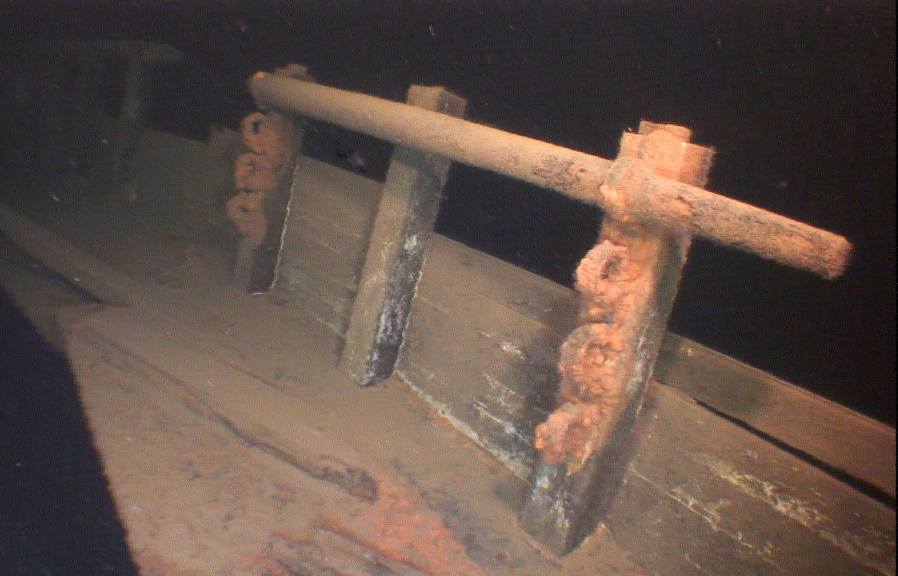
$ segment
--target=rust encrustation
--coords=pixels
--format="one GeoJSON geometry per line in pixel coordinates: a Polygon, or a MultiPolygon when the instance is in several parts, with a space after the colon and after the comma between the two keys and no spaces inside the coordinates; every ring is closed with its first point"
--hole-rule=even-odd
{"type": "Polygon", "coordinates": [[[237,158],[233,177],[238,194],[226,202],[227,216],[233,221],[240,235],[256,246],[260,245],[266,237],[268,225],[264,207],[267,196],[275,190],[285,175],[293,147],[293,123],[289,117],[276,111],[257,112],[245,117],[241,124],[243,143],[248,150],[237,158]]]}
{"type": "Polygon", "coordinates": [[[639,275],[639,270],[634,267],[626,247],[604,240],[593,247],[581,261],[576,272],[575,287],[581,295],[580,324],[603,323],[609,324],[613,322],[613,315],[620,307],[622,300],[627,293],[627,286],[639,275]]]}
{"type": "Polygon", "coordinates": [[[607,441],[626,403],[626,373],[628,365],[624,333],[629,312],[635,304],[634,294],[638,292],[642,270],[639,258],[633,258],[631,248],[605,239],[588,252],[579,265],[576,274],[576,287],[581,294],[581,325],[570,334],[562,346],[558,366],[561,377],[557,409],[535,431],[535,445],[545,462],[555,465],[565,463],[569,475],[581,469],[587,458],[607,441]]]}
{"type": "Polygon", "coordinates": [[[639,134],[624,133],[620,153],[600,190],[606,212],[598,244],[587,253],[577,268],[575,285],[581,300],[579,325],[561,346],[558,368],[561,376],[556,410],[536,430],[534,443],[545,463],[563,467],[569,477],[583,469],[590,456],[604,449],[632,398],[638,398],[648,376],[643,367],[654,364],[654,344],[646,345],[642,334],[667,314],[670,298],[658,296],[674,294],[688,241],[677,237],[688,230],[695,212],[688,199],[676,186],[673,194],[657,189],[650,177],[656,175],[699,183],[705,182],[713,151],[687,143],[691,133],[687,128],[642,122],[639,134]],[[649,222],[648,214],[664,214],[664,220],[673,230],[649,222]]]}

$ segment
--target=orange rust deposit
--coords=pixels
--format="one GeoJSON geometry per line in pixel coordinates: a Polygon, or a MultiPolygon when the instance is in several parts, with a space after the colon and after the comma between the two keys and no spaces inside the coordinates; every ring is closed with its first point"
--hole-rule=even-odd
{"type": "Polygon", "coordinates": [[[562,346],[561,357],[558,366],[562,379],[560,386],[559,402],[563,403],[572,401],[601,403],[607,401],[616,401],[621,392],[614,387],[618,361],[623,345],[619,337],[609,325],[596,323],[584,325],[576,329],[562,346]]]}
{"type": "MultiPolygon", "coordinates": [[[[601,448],[626,407],[628,382],[634,374],[634,363],[643,352],[639,344],[645,324],[658,316],[652,313],[662,269],[658,264],[669,257],[681,266],[689,240],[677,237],[672,232],[642,219],[625,200],[626,196],[612,186],[602,185],[611,209],[603,223],[599,241],[582,259],[576,271],[575,286],[580,294],[579,327],[572,331],[561,347],[558,369],[561,375],[556,409],[545,422],[537,427],[534,445],[540,452],[544,462],[551,464],[568,463],[568,474],[579,470],[591,453],[601,448]]],[[[698,184],[705,182],[713,151],[688,143],[690,130],[677,126],[642,123],[639,134],[625,133],[622,139],[619,158],[639,159],[639,163],[630,165],[630,173],[645,171],[698,184]]],[[[678,216],[692,214],[688,203],[682,198],[675,205],[678,216]]],[[[675,284],[663,289],[675,292],[675,284]]]]}
{"type": "Polygon", "coordinates": [[[576,272],[576,286],[581,294],[580,326],[573,331],[561,346],[558,368],[561,378],[557,400],[558,406],[545,422],[536,428],[534,443],[544,462],[557,465],[567,462],[569,473],[578,470],[593,451],[604,443],[616,423],[625,399],[624,379],[621,373],[621,355],[626,348],[621,330],[639,283],[641,269],[633,260],[630,248],[605,239],[599,243],[583,258],[576,272]]]}
{"type": "Polygon", "coordinates": [[[255,246],[261,244],[267,234],[267,223],[262,211],[264,196],[259,193],[242,191],[226,202],[226,209],[229,219],[236,225],[239,235],[250,240],[255,246]]]}
{"type": "Polygon", "coordinates": [[[468,556],[465,547],[445,525],[441,517],[428,506],[413,487],[399,478],[382,474],[377,477],[378,489],[378,498],[374,503],[345,506],[323,520],[324,528],[394,560],[407,564],[433,576],[490,576],[468,556]]]}
{"type": "Polygon", "coordinates": [[[277,184],[279,164],[274,157],[251,152],[247,152],[239,156],[235,163],[234,178],[237,189],[263,193],[274,188],[277,184]]]}
{"type": "Polygon", "coordinates": [[[603,415],[601,407],[595,404],[573,403],[565,403],[554,411],[547,420],[536,428],[534,445],[540,451],[545,462],[553,464],[560,464],[566,461],[579,462],[587,455],[587,447],[596,427],[601,423],[603,415]]]}
{"type": "Polygon", "coordinates": [[[577,269],[575,287],[582,294],[580,318],[581,323],[608,323],[613,321],[612,313],[620,307],[619,302],[627,293],[627,285],[621,281],[626,277],[626,269],[630,265],[626,262],[627,252],[625,247],[616,245],[606,240],[598,244],[587,253],[577,269]]]}
{"type": "Polygon", "coordinates": [[[267,231],[266,200],[276,189],[284,177],[293,146],[294,135],[292,121],[289,117],[274,111],[250,113],[240,124],[244,144],[249,151],[242,154],[235,160],[234,181],[238,194],[226,202],[227,215],[236,226],[239,234],[254,246],[258,246],[264,241],[267,231]]]}
{"type": "Polygon", "coordinates": [[[252,152],[262,156],[267,156],[281,162],[285,161],[284,154],[292,148],[293,133],[292,122],[289,117],[274,111],[250,113],[241,123],[241,131],[245,146],[252,152]]]}

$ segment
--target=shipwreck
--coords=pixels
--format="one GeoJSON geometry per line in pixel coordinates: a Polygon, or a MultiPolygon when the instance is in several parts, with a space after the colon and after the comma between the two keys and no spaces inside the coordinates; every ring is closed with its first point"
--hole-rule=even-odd
{"type": "Polygon", "coordinates": [[[258,107],[236,131],[216,127],[204,143],[143,127],[146,72],[180,57],[172,48],[146,43],[78,43],[28,48],[28,63],[54,53],[55,65],[22,66],[23,85],[35,90],[67,82],[79,88],[32,111],[47,145],[68,129],[85,135],[66,156],[82,159],[64,179],[28,177],[28,194],[6,195],[0,209],[0,233],[99,303],[58,311],[63,340],[135,559],[145,574],[276,575],[648,574],[895,575],[895,430],[665,329],[692,237],[699,236],[828,278],[838,277],[851,255],[847,239],[704,190],[714,151],[690,142],[689,128],[648,122],[622,135],[618,158],[604,159],[464,120],[466,100],[439,87],[411,86],[405,104],[319,85],[301,65],[254,75],[248,85],[258,107]],[[600,207],[605,215],[595,243],[577,269],[574,291],[432,232],[443,187],[453,161],[493,171],[600,207]],[[307,120],[332,123],[395,145],[384,183],[300,154],[307,120]],[[109,60],[123,61],[125,93],[116,111],[97,107],[98,77],[109,60]]]}

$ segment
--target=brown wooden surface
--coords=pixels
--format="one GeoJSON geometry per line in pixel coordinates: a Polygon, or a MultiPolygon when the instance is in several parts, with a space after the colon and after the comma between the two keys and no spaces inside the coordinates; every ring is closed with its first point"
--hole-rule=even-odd
{"type": "MultiPolygon", "coordinates": [[[[660,381],[687,391],[701,401],[786,444],[894,495],[895,430],[683,337],[668,333],[662,347],[656,374],[660,381]]],[[[355,270],[361,269],[363,235],[368,228],[380,184],[314,160],[301,158],[309,203],[298,201],[291,213],[301,222],[297,227],[303,240],[286,248],[281,281],[287,298],[297,301],[338,334],[345,325],[355,270]],[[300,270],[292,280],[289,276],[291,262],[300,270]],[[343,278],[343,292],[335,291],[337,278],[343,278]],[[352,262],[353,253],[344,251],[344,247],[359,246],[352,262]],[[319,276],[303,280],[313,269],[319,276]],[[329,268],[343,272],[327,275],[329,268]],[[314,225],[314,232],[301,232],[314,225]]],[[[544,342],[549,356],[574,325],[578,306],[574,291],[436,234],[427,255],[421,300],[436,302],[445,314],[461,303],[487,300],[513,317],[525,318],[539,325],[533,333],[523,324],[517,331],[518,342],[544,342]]],[[[149,285],[139,284],[85,252],[101,250],[108,235],[98,234],[80,248],[65,242],[66,226],[77,228],[80,222],[48,214],[46,219],[54,221],[57,232],[51,232],[18,212],[0,206],[0,228],[9,239],[75,284],[106,302],[119,302],[139,296],[149,285]]],[[[158,143],[140,154],[144,159],[138,170],[150,165],[167,165],[193,150],[180,138],[149,131],[145,141],[158,143]]],[[[179,191],[206,190],[205,180],[188,184],[161,174],[151,181],[163,187],[156,192],[164,199],[179,191]]],[[[401,360],[407,373],[440,351],[422,349],[419,357],[410,356],[401,360]]],[[[440,392],[435,399],[451,398],[452,380],[437,380],[429,385],[440,392]]],[[[536,376],[536,388],[551,389],[554,383],[536,376]]],[[[500,415],[499,428],[521,420],[500,415]]],[[[513,378],[501,385],[518,393],[513,378]]],[[[490,388],[484,381],[481,386],[486,395],[490,388]]],[[[530,471],[518,468],[515,473],[526,475],[530,471]]]]}
{"type": "MultiPolygon", "coordinates": [[[[447,158],[404,146],[397,146],[393,153],[370,236],[364,264],[345,336],[345,344],[340,361],[341,368],[362,385],[372,385],[392,375],[418,281],[425,251],[431,236],[451,163],[447,158]]],[[[457,117],[463,116],[467,101],[439,87],[411,86],[406,102],[411,105],[457,117]]]]}
{"type": "MultiPolygon", "coordinates": [[[[710,574],[893,574],[895,512],[668,387],[654,386],[646,435],[606,524],[633,556],[655,574],[695,574],[699,565],[710,574]]],[[[522,477],[529,477],[535,457],[530,442],[532,428],[551,406],[555,372],[551,352],[564,336],[540,323],[539,318],[552,319],[560,329],[573,319],[562,320],[576,303],[573,292],[441,237],[435,237],[429,254],[399,372],[446,417],[522,477]],[[537,342],[533,349],[523,344],[537,342]]],[[[729,391],[737,387],[746,399],[771,397],[781,381],[676,335],[666,335],[659,371],[662,379],[672,374],[663,367],[671,364],[699,375],[706,360],[718,358],[716,372],[722,386],[706,394],[705,402],[725,408],[729,391]]],[[[837,422],[844,409],[801,390],[783,409],[795,413],[810,411],[837,422]]],[[[760,412],[743,414],[774,436],[782,432],[760,412]]],[[[816,453],[821,457],[848,451],[851,445],[835,437],[832,445],[816,453]]],[[[812,427],[788,438],[814,451],[812,427]]],[[[894,455],[869,455],[871,467],[887,465],[894,455]]],[[[891,429],[873,426],[873,437],[887,444],[891,429]]],[[[687,387],[682,374],[673,384],[687,387]]]]}
{"type": "Polygon", "coordinates": [[[662,347],[655,373],[656,379],[682,391],[699,401],[832,467],[864,482],[894,499],[895,495],[895,459],[896,437],[895,429],[867,417],[757,369],[675,334],[668,333],[662,347]]]}
{"type": "Polygon", "coordinates": [[[661,385],[655,386],[643,420],[645,436],[606,524],[620,545],[652,574],[670,576],[706,574],[725,576],[736,574],[769,575],[865,575],[895,573],[895,511],[860,494],[821,471],[700,406],[678,391],[661,385]]]}
{"type": "MultiPolygon", "coordinates": [[[[657,573],[695,574],[694,558],[712,573],[737,574],[746,566],[795,574],[894,574],[894,512],[720,416],[672,392],[661,395],[647,425],[647,436],[609,521],[612,532],[634,557],[657,573]],[[829,559],[828,567],[812,563],[817,556],[829,559]],[[699,436],[698,429],[716,431],[699,436]],[[676,559],[668,572],[667,559],[676,559]]],[[[524,428],[520,414],[509,409],[521,405],[501,398],[512,393],[525,396],[535,390],[551,390],[552,381],[520,378],[511,362],[506,377],[500,365],[504,358],[546,358],[573,323],[576,307],[574,292],[501,261],[436,235],[428,252],[419,295],[437,305],[414,307],[411,329],[418,329],[420,349],[405,348],[403,373],[438,410],[450,416],[471,409],[473,396],[490,399],[489,417],[477,412],[478,419],[454,420],[459,429],[493,449],[524,428]],[[494,310],[490,318],[503,318],[498,339],[476,326],[455,328],[456,360],[469,368],[480,362],[486,372],[504,377],[472,381],[448,368],[444,375],[427,368],[448,357],[447,350],[427,346],[436,329],[446,325],[446,315],[463,324],[465,308],[494,310]],[[480,331],[478,342],[489,346],[466,351],[464,344],[480,331]],[[534,341],[539,352],[525,346],[534,341]]],[[[657,376],[700,397],[702,402],[824,462],[849,470],[850,463],[838,462],[848,454],[864,465],[851,471],[861,479],[894,467],[894,430],[871,421],[689,341],[668,334],[663,348],[657,376]],[[808,418],[806,425],[793,425],[798,415],[808,418]],[[871,445],[885,447],[878,454],[868,450],[871,445]],[[871,440],[857,440],[860,432],[871,440]]],[[[88,273],[96,285],[84,287],[99,296],[135,287],[132,295],[139,295],[142,286],[91,256],[110,249],[101,225],[111,219],[97,218],[97,235],[83,236],[83,249],[60,245],[61,238],[34,231],[34,223],[9,210],[1,223],[4,234],[38,258],[51,255],[51,265],[73,281],[88,273]]],[[[317,191],[338,189],[346,197],[345,208],[357,208],[356,194],[377,189],[377,183],[311,160],[317,191]]],[[[289,310],[304,304],[296,293],[285,291],[278,296],[283,322],[292,323],[289,310]]],[[[284,350],[256,347],[246,356],[256,362],[269,356],[284,363],[284,350]]],[[[63,237],[83,224],[67,218],[51,218],[63,237]]],[[[516,473],[526,476],[530,470],[518,456],[506,454],[516,473]]],[[[133,268],[152,268],[156,262],[131,262],[133,268]]],[[[334,252],[334,261],[349,260],[349,255],[334,252]]]]}
{"type": "MultiPolygon", "coordinates": [[[[339,567],[340,544],[327,536],[336,533],[354,543],[375,566],[381,553],[400,558],[433,576],[466,576],[483,573],[456,557],[438,556],[426,567],[408,546],[402,555],[388,554],[387,544],[416,539],[421,546],[434,545],[434,524],[417,530],[400,522],[405,509],[436,522],[431,506],[493,575],[612,576],[633,565],[620,555],[606,535],[563,564],[547,561],[531,548],[514,523],[513,495],[521,489],[520,483],[492,460],[483,457],[452,430],[439,424],[398,380],[387,388],[358,389],[336,366],[338,337],[318,322],[295,311],[288,317],[289,304],[232,292],[215,295],[169,292],[143,306],[101,310],[67,317],[68,343],[83,387],[89,413],[133,545],[145,570],[156,565],[144,554],[200,565],[231,565],[246,549],[261,548],[261,558],[276,559],[282,569],[315,571],[339,567]],[[377,482],[377,499],[357,487],[366,474],[377,482]],[[371,510],[385,510],[384,523],[366,522],[371,510]],[[263,492],[271,483],[281,487],[276,496],[263,492]],[[189,497],[197,509],[185,509],[184,500],[189,497]],[[385,532],[383,538],[371,538],[379,529],[385,532]],[[269,479],[272,466],[282,471],[269,479]],[[222,448],[221,435],[231,444],[222,448]],[[405,501],[394,500],[398,490],[405,501]]],[[[369,572],[390,574],[388,561],[369,572]]],[[[198,574],[232,574],[226,571],[194,571],[198,574]]],[[[247,574],[270,574],[260,569],[247,574]]]]}
{"type": "Polygon", "coordinates": [[[126,281],[109,266],[67,243],[55,233],[40,226],[4,205],[0,203],[0,231],[24,251],[80,288],[102,301],[117,305],[129,304],[135,296],[132,284],[126,281]]]}
{"type": "MultiPolygon", "coordinates": [[[[548,374],[554,370],[558,345],[575,324],[577,301],[574,291],[436,234],[429,255],[410,329],[418,333],[399,362],[404,373],[417,372],[425,390],[439,399],[454,398],[452,388],[471,386],[432,376],[427,366],[471,364],[466,360],[446,358],[440,345],[430,343],[436,336],[431,326],[460,325],[453,333],[458,342],[471,341],[481,332],[488,333],[477,319],[487,309],[505,310],[506,318],[496,327],[506,325],[504,337],[485,338],[493,348],[486,357],[472,355],[472,359],[480,358],[481,365],[495,367],[495,358],[509,358],[501,349],[528,348],[536,359],[533,371],[512,372],[514,364],[505,367],[509,380],[491,384],[473,368],[459,368],[471,373],[476,392],[490,399],[493,388],[511,390],[514,395],[531,394],[515,384],[515,377],[532,389],[548,410],[555,383],[548,374]],[[454,310],[470,310],[471,315],[455,314],[454,310]]],[[[700,401],[800,451],[881,489],[884,493],[894,495],[895,430],[681,336],[666,333],[655,374],[657,380],[695,396],[700,401]]],[[[529,426],[530,421],[516,413],[500,414],[494,426],[529,426]]],[[[484,441],[494,445],[500,444],[486,435],[484,441]]],[[[525,476],[529,471],[515,470],[525,476]]]]}
{"type": "Polygon", "coordinates": [[[380,195],[382,184],[308,158],[299,157],[297,165],[275,283],[276,287],[292,296],[336,333],[343,335],[348,323],[380,195]]]}

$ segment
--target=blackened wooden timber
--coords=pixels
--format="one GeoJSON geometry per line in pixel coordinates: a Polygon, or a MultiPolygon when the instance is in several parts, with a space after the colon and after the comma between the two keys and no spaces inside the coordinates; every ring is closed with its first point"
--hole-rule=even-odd
{"type": "MultiPolygon", "coordinates": [[[[433,230],[450,164],[447,158],[404,146],[398,146],[393,154],[368,247],[365,263],[353,306],[340,363],[341,367],[362,385],[371,385],[388,377],[393,373],[420,273],[426,247],[433,230]]],[[[410,105],[454,116],[463,116],[466,101],[438,87],[411,86],[407,100],[410,105]]]]}
{"type": "Polygon", "coordinates": [[[250,79],[250,89],[259,106],[291,111],[381,138],[390,142],[446,156],[452,160],[520,179],[588,203],[597,204],[607,212],[631,214],[769,258],[784,264],[809,270],[827,278],[837,277],[843,272],[850,256],[851,245],[845,238],[690,185],[652,174],[625,158],[616,162],[438,113],[370,96],[259,72],[250,79]],[[604,194],[600,186],[607,182],[618,192],[612,195],[604,194]]]}

